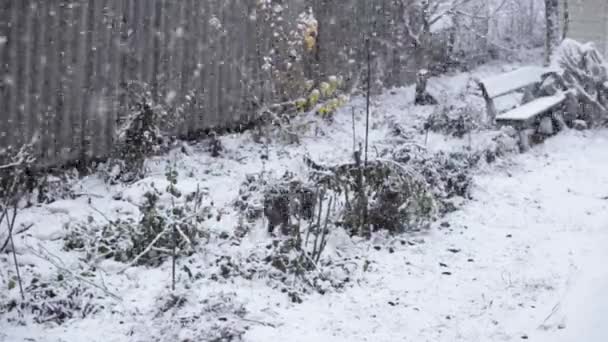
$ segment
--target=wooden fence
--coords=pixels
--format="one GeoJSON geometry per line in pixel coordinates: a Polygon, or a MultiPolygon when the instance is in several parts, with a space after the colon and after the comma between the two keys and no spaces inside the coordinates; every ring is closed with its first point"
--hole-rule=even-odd
{"type": "Polygon", "coordinates": [[[403,14],[393,7],[394,1],[346,0],[94,0],[0,0],[0,149],[27,143],[34,136],[38,137],[37,154],[44,165],[56,165],[85,158],[103,158],[111,151],[117,123],[128,111],[126,85],[134,82],[145,85],[156,102],[181,119],[174,133],[180,135],[216,127],[230,127],[252,119],[258,108],[266,102],[278,100],[272,87],[273,77],[262,65],[268,52],[276,48],[275,24],[265,22],[260,7],[263,2],[282,6],[281,23],[291,25],[286,31],[297,29],[298,16],[311,6],[319,23],[316,52],[311,58],[317,67],[311,79],[343,74],[353,81],[365,58],[363,38],[372,14],[377,22],[376,52],[382,57],[383,78],[393,84],[403,80],[405,47],[403,33],[395,27],[403,14]]]}

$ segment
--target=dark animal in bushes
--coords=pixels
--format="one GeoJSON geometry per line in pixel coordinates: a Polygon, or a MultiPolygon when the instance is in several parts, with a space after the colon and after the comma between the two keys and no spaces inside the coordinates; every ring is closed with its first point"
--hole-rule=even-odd
{"type": "Polygon", "coordinates": [[[281,226],[283,233],[287,233],[289,226],[289,198],[288,193],[282,193],[269,194],[266,195],[264,201],[264,214],[268,221],[268,232],[272,234],[276,226],[281,226]]]}
{"type": "Polygon", "coordinates": [[[275,227],[280,226],[283,234],[289,234],[290,227],[289,225],[291,216],[297,219],[309,220],[314,216],[314,212],[316,201],[316,194],[311,190],[298,181],[292,181],[287,183],[276,185],[268,190],[264,197],[264,214],[268,221],[268,229],[269,233],[273,233],[275,227]]]}
{"type": "Polygon", "coordinates": [[[298,202],[297,214],[304,220],[310,220],[314,215],[314,211],[316,203],[316,199],[317,195],[309,189],[304,187],[299,187],[296,191],[298,202]]]}

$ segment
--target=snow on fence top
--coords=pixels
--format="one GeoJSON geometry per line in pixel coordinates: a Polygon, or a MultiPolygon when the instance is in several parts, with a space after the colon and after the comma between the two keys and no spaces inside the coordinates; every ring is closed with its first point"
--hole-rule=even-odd
{"type": "Polygon", "coordinates": [[[505,95],[529,85],[539,82],[542,75],[550,70],[543,67],[527,66],[528,67],[523,67],[507,73],[482,79],[479,81],[484,84],[490,98],[494,98],[505,95]]]}

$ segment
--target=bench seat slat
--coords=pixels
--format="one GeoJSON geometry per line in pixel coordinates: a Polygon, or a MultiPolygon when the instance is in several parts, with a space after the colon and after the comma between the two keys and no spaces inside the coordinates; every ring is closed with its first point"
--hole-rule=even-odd
{"type": "Polygon", "coordinates": [[[557,95],[542,97],[525,104],[512,110],[500,115],[495,119],[498,121],[527,121],[549,110],[554,108],[562,103],[567,99],[564,93],[558,93],[557,95]]]}

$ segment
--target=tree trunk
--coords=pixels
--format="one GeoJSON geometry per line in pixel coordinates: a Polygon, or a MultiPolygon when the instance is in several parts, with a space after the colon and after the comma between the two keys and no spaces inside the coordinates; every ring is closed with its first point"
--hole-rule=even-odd
{"type": "Polygon", "coordinates": [[[566,39],[568,33],[570,22],[569,4],[569,0],[563,0],[563,9],[562,18],[563,20],[562,39],[566,39]]]}
{"type": "Polygon", "coordinates": [[[546,28],[545,64],[549,65],[550,64],[552,56],[555,50],[558,46],[561,40],[560,30],[559,11],[559,0],[545,0],[546,28]]]}
{"type": "Polygon", "coordinates": [[[430,19],[430,4],[428,0],[423,0],[421,6],[420,12],[421,16],[421,30],[418,34],[418,43],[415,47],[413,54],[417,69],[416,75],[416,90],[415,105],[429,105],[436,104],[436,100],[427,92],[426,87],[429,76],[430,63],[429,63],[431,43],[432,37],[430,19]]]}

